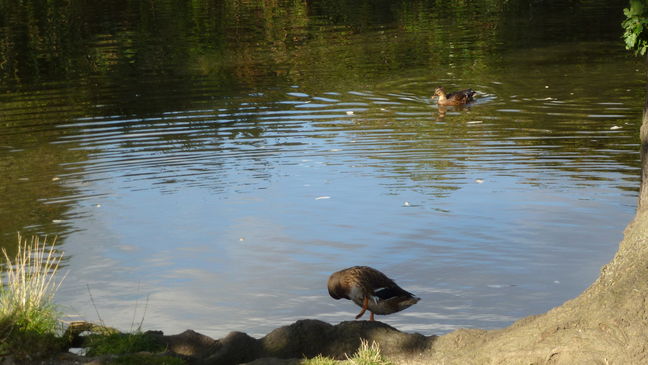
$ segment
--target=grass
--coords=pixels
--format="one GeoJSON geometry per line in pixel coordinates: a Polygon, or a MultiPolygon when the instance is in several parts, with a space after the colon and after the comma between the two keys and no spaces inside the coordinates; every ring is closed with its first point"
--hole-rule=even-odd
{"type": "Polygon", "coordinates": [[[59,315],[53,303],[53,298],[63,279],[56,282],[55,278],[62,257],[54,249],[56,239],[49,243],[46,237],[42,242],[38,237],[34,236],[31,240],[24,239],[18,234],[18,250],[16,255],[12,260],[3,247],[4,265],[4,272],[0,294],[0,353],[10,353],[17,356],[25,355],[30,356],[37,355],[41,353],[53,351],[61,346],[62,341],[58,335],[62,332],[62,326],[58,319],[59,315]]]}
{"type": "Polygon", "coordinates": [[[117,333],[101,335],[91,335],[87,337],[84,345],[88,347],[87,356],[94,356],[110,354],[116,355],[137,353],[138,352],[161,352],[166,349],[165,345],[159,343],[155,338],[145,333],[135,332],[133,333],[117,333]]]}
{"type": "Polygon", "coordinates": [[[356,353],[351,356],[346,356],[348,360],[340,361],[320,355],[310,359],[305,359],[300,363],[303,365],[389,365],[393,364],[382,356],[379,345],[375,342],[369,343],[367,340],[361,339],[361,343],[356,353]]]}
{"type": "Polygon", "coordinates": [[[179,358],[170,356],[160,356],[152,354],[128,354],[108,361],[107,364],[110,365],[183,365],[187,363],[185,361],[179,358]]]}
{"type": "Polygon", "coordinates": [[[97,357],[97,356],[110,355],[102,360],[107,365],[177,365],[186,364],[186,361],[178,357],[165,354],[166,348],[165,344],[161,343],[153,336],[149,334],[137,331],[132,333],[111,333],[89,334],[84,340],[84,345],[87,349],[86,356],[97,357]]]}
{"type": "MultiPolygon", "coordinates": [[[[63,280],[55,280],[63,254],[55,249],[56,240],[41,239],[35,236],[30,239],[25,239],[19,235],[17,253],[12,259],[3,247],[1,258],[3,262],[0,268],[1,281],[0,292],[0,359],[8,354],[18,362],[51,356],[62,351],[66,351],[71,342],[70,336],[63,332],[63,326],[59,318],[60,314],[52,301],[63,280]]],[[[90,334],[85,340],[89,356],[118,355],[109,357],[107,364],[161,364],[176,365],[185,363],[182,359],[157,353],[165,350],[165,346],[158,343],[153,337],[139,331],[128,334],[117,333],[104,326],[94,326],[88,323],[90,334]]]]}

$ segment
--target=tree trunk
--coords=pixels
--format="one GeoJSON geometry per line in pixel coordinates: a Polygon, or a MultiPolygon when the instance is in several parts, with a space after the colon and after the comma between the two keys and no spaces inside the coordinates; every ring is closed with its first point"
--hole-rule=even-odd
{"type": "MultiPolygon", "coordinates": [[[[640,131],[641,151],[641,182],[638,203],[638,210],[645,209],[648,205],[648,86],[647,84],[646,101],[645,99],[642,124],[640,131]]],[[[647,56],[647,65],[648,63],[648,54],[647,56]]]]}

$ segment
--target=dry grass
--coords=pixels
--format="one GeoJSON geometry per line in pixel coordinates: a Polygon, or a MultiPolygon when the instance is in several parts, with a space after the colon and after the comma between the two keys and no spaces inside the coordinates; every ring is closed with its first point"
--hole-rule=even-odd
{"type": "Polygon", "coordinates": [[[10,258],[6,250],[2,249],[4,260],[2,271],[2,284],[0,292],[0,338],[4,344],[2,351],[16,352],[29,351],[33,341],[44,336],[51,337],[61,330],[61,326],[58,320],[58,314],[53,303],[53,298],[63,279],[59,280],[55,279],[62,257],[60,253],[54,249],[55,239],[50,242],[46,238],[42,240],[37,237],[32,237],[30,241],[18,235],[19,246],[15,258],[10,258]]]}
{"type": "Polygon", "coordinates": [[[376,342],[368,343],[370,342],[361,338],[361,343],[356,353],[351,356],[346,355],[347,359],[346,361],[339,361],[320,355],[310,359],[305,359],[301,361],[301,365],[337,365],[335,364],[344,365],[391,365],[392,363],[388,360],[384,358],[381,352],[380,347],[376,342]]]}
{"type": "Polygon", "coordinates": [[[374,341],[370,344],[368,340],[361,339],[361,343],[356,353],[351,357],[347,356],[347,360],[350,364],[357,365],[390,365],[391,363],[382,356],[381,350],[379,345],[374,341]]]}
{"type": "Polygon", "coordinates": [[[19,245],[17,254],[12,261],[3,247],[2,251],[5,259],[6,283],[3,281],[2,295],[0,297],[0,315],[6,315],[12,312],[30,313],[46,306],[50,305],[56,292],[62,283],[62,279],[58,282],[54,280],[56,272],[58,271],[61,258],[54,249],[56,239],[48,244],[47,237],[41,242],[38,236],[33,236],[31,240],[24,239],[18,234],[19,245]]]}

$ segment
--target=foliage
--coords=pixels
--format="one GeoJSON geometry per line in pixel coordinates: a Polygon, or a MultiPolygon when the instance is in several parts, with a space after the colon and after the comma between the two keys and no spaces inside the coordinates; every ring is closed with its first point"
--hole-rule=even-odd
{"type": "Polygon", "coordinates": [[[628,8],[623,9],[626,19],[622,22],[622,26],[625,30],[623,37],[626,44],[626,49],[630,50],[635,49],[635,54],[644,55],[648,49],[648,7],[643,0],[631,0],[628,8]]]}
{"type": "Polygon", "coordinates": [[[89,348],[87,356],[94,356],[110,354],[130,354],[144,351],[149,352],[160,352],[165,350],[165,345],[160,343],[154,338],[146,333],[138,332],[132,333],[116,333],[101,335],[94,334],[87,337],[85,345],[89,348]]]}
{"type": "Polygon", "coordinates": [[[41,244],[39,237],[34,236],[30,241],[19,236],[18,251],[14,259],[9,258],[6,250],[2,249],[5,260],[5,273],[0,295],[0,351],[12,353],[16,355],[37,355],[58,350],[63,342],[58,336],[62,328],[58,320],[58,313],[53,303],[53,297],[62,282],[54,280],[61,258],[54,250],[54,241],[48,244],[46,237],[41,244]]]}

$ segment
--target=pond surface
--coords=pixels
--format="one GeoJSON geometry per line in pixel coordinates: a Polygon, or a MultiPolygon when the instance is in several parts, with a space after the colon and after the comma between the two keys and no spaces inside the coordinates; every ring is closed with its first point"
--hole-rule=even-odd
{"type": "Polygon", "coordinates": [[[235,330],[258,336],[303,317],[335,322],[352,319],[359,309],[348,301],[335,301],[327,295],[326,281],[331,272],[357,264],[377,267],[423,300],[406,311],[379,319],[400,329],[432,335],[463,327],[495,328],[554,307],[584,290],[612,257],[635,208],[639,176],[638,134],[646,82],[642,62],[624,50],[619,26],[625,1],[551,2],[528,4],[522,1],[458,1],[452,9],[432,1],[398,2],[264,2],[232,0],[218,3],[153,1],[138,5],[128,2],[0,5],[0,246],[15,252],[16,233],[58,235],[67,275],[56,301],[70,319],[98,320],[127,331],[140,325],[174,334],[189,328],[217,338],[235,330]],[[471,107],[440,110],[429,97],[439,84],[451,89],[472,87],[479,94],[471,107]]]}

